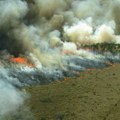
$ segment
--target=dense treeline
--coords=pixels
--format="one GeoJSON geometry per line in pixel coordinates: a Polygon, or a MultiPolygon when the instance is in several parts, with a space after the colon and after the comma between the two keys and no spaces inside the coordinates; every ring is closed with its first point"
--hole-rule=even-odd
{"type": "Polygon", "coordinates": [[[120,44],[110,43],[96,43],[98,44],[89,45],[85,45],[81,47],[85,49],[88,48],[94,51],[105,52],[117,53],[120,52],[120,44]]]}

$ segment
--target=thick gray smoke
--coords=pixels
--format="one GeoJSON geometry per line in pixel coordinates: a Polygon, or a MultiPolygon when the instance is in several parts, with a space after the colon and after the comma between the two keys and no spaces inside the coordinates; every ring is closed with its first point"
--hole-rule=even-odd
{"type": "MultiPolygon", "coordinates": [[[[81,46],[86,45],[91,45],[99,43],[111,43],[120,44],[120,14],[119,16],[120,8],[120,0],[58,0],[0,0],[0,50],[8,50],[9,53],[16,56],[23,54],[28,57],[35,64],[36,68],[40,70],[45,71],[49,69],[50,76],[52,72],[51,71],[57,69],[60,74],[63,75],[62,70],[67,72],[67,69],[78,70],[84,70],[91,67],[102,67],[104,62],[115,59],[119,60],[119,56],[112,56],[111,53],[99,54],[93,51],[82,49],[81,46]]],[[[23,104],[24,98],[24,93],[15,88],[13,84],[19,84],[17,78],[9,77],[9,71],[4,68],[0,68],[0,115],[8,113],[17,109],[19,105],[23,104]]]]}

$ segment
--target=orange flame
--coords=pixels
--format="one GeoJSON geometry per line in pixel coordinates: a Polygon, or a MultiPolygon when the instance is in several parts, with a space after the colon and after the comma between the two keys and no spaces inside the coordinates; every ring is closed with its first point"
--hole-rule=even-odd
{"type": "Polygon", "coordinates": [[[63,50],[63,53],[68,55],[71,54],[73,55],[76,54],[72,51],[68,50],[63,50]]]}
{"type": "Polygon", "coordinates": [[[28,62],[28,60],[26,58],[22,57],[17,57],[13,58],[10,58],[10,61],[14,63],[18,63],[26,65],[30,67],[34,67],[34,65],[32,63],[28,62]]]}
{"type": "Polygon", "coordinates": [[[24,64],[28,63],[27,62],[27,59],[26,58],[18,57],[16,58],[11,58],[10,61],[13,62],[24,64]]]}

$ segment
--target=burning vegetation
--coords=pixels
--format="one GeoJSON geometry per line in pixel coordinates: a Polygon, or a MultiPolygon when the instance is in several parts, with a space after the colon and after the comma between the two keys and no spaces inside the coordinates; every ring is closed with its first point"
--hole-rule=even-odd
{"type": "Polygon", "coordinates": [[[87,0],[56,0],[20,0],[1,0],[0,3],[0,50],[2,51],[6,50],[8,54],[3,53],[0,58],[2,62],[1,63],[7,64],[9,67],[14,68],[18,66],[20,71],[22,65],[22,70],[31,71],[36,71],[41,72],[45,74],[49,72],[48,77],[49,81],[54,79],[62,78],[67,76],[74,75],[73,73],[83,71],[89,68],[102,68],[108,66],[107,62],[108,63],[120,62],[119,55],[120,50],[119,19],[119,15],[117,14],[120,10],[119,7],[120,3],[118,0],[112,1],[95,0],[91,1],[87,0]],[[53,75],[55,77],[49,77],[49,76],[53,75]],[[105,14],[103,14],[107,11],[110,11],[105,14]]]}
{"type": "Polygon", "coordinates": [[[21,64],[31,67],[35,67],[32,63],[31,64],[29,60],[28,62],[28,59],[24,57],[12,57],[11,59],[10,57],[10,62],[21,64]]]}

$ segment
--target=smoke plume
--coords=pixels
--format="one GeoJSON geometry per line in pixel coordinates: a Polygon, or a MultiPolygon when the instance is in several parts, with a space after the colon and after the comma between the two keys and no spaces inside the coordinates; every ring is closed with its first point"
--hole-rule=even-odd
{"type": "Polygon", "coordinates": [[[15,112],[15,111],[19,106],[23,104],[24,100],[26,99],[25,94],[27,93],[22,92],[18,89],[16,89],[13,85],[13,84],[17,86],[21,85],[20,84],[18,80],[17,79],[10,76],[9,75],[9,70],[8,70],[4,68],[0,68],[0,72],[1,70],[0,75],[0,116],[8,114],[10,112],[15,112]]]}
{"type": "Polygon", "coordinates": [[[119,16],[116,11],[119,11],[119,0],[114,1],[110,0],[109,2],[101,0],[90,0],[92,1],[84,0],[75,0],[77,1],[69,0],[31,0],[17,0],[19,1],[11,0],[0,0],[0,24],[2,32],[1,33],[1,41],[7,40],[3,43],[1,48],[7,49],[13,54],[18,55],[21,53],[28,54],[33,53],[43,66],[57,66],[61,67],[62,58],[63,58],[60,54],[62,49],[64,49],[64,45],[67,42],[71,42],[75,44],[77,49],[78,46],[85,45],[108,42],[109,43],[119,43],[119,16]]]}

